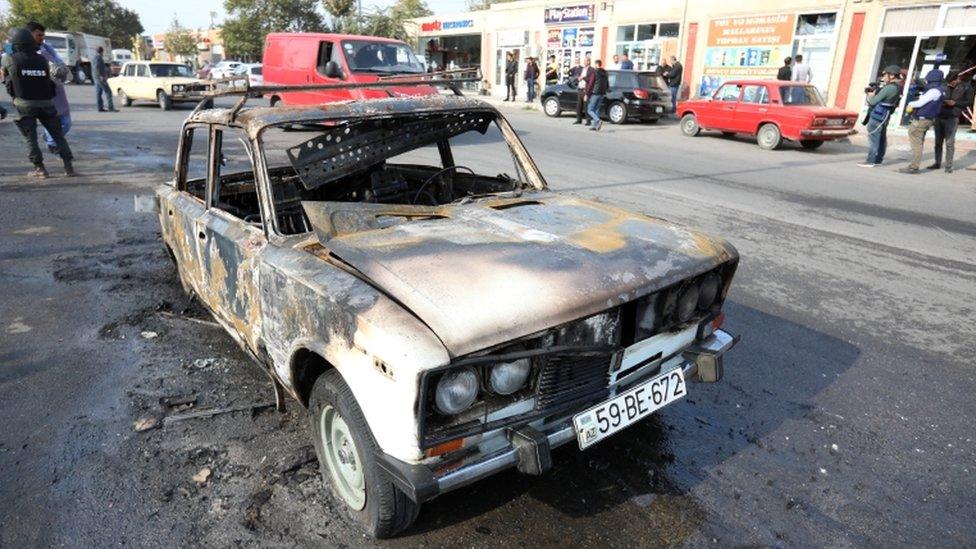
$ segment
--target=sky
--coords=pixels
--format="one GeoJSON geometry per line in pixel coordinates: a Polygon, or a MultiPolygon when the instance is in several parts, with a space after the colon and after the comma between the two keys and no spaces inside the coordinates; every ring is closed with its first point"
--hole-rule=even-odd
{"type": "MultiPolygon", "coordinates": [[[[225,16],[223,8],[223,0],[115,0],[121,5],[138,13],[147,35],[167,31],[175,13],[184,27],[193,28],[207,28],[210,24],[210,11],[218,13],[215,22],[218,26],[225,16]]],[[[467,10],[465,0],[426,0],[429,8],[436,14],[449,14],[467,10]]],[[[364,11],[374,5],[386,7],[394,3],[394,0],[362,0],[364,11]]],[[[0,0],[0,6],[5,6],[6,0],[0,0]]]]}

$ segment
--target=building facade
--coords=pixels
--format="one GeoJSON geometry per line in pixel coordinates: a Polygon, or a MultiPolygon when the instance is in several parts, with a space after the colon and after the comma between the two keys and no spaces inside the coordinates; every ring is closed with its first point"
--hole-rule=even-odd
{"type": "MultiPolygon", "coordinates": [[[[521,0],[496,4],[487,10],[421,18],[414,21],[418,50],[439,68],[481,66],[484,81],[481,87],[492,95],[505,95],[504,62],[506,53],[513,53],[520,61],[520,74],[527,56],[544,60],[555,55],[562,75],[586,56],[609,63],[614,54],[628,54],[638,69],[653,69],[674,55],[684,66],[682,98],[708,96],[725,80],[736,78],[774,78],[785,58],[802,55],[812,71],[812,83],[818,87],[828,104],[855,110],[863,109],[866,85],[877,80],[880,68],[897,63],[908,81],[899,112],[915,88],[915,82],[932,68],[958,72],[976,66],[976,1],[928,2],[913,0],[741,0],[732,3],[720,0],[609,0],[598,2],[558,2],[542,0],[521,0]]],[[[525,83],[519,82],[519,94],[524,94],[525,83]]],[[[895,125],[905,120],[896,116],[895,125]]]]}

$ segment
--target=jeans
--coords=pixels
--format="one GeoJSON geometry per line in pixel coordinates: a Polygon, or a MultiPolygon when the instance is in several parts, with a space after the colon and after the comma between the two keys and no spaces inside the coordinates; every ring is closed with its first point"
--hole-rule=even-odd
{"type": "Polygon", "coordinates": [[[908,167],[911,169],[919,169],[923,154],[924,139],[928,129],[932,127],[934,121],[930,119],[913,119],[910,124],[908,132],[912,153],[912,160],[908,167]]]}
{"type": "Polygon", "coordinates": [[[954,153],[955,136],[958,125],[958,118],[939,118],[935,120],[934,128],[935,134],[935,164],[942,165],[943,151],[943,144],[945,149],[945,168],[950,169],[952,168],[954,153]]]}
{"type": "Polygon", "coordinates": [[[676,105],[678,97],[680,90],[680,85],[676,85],[672,86],[668,86],[671,92],[672,108],[672,112],[676,114],[676,105]]]}
{"type": "MultiPolygon", "coordinates": [[[[59,115],[60,124],[64,137],[69,132],[72,126],[72,121],[70,115],[71,114],[59,115]]],[[[46,143],[48,147],[55,147],[56,143],[53,136],[45,129],[44,131],[46,143]]]]}
{"type": "Polygon", "coordinates": [[[587,113],[591,120],[592,125],[598,128],[601,126],[602,122],[600,118],[600,113],[599,113],[604,97],[603,95],[591,95],[588,101],[587,113]]]}
{"type": "Polygon", "coordinates": [[[888,117],[883,121],[879,121],[871,118],[866,126],[868,134],[869,148],[866,163],[873,164],[882,164],[886,150],[886,137],[888,117]]]}
{"type": "Polygon", "coordinates": [[[527,93],[527,101],[532,102],[535,97],[535,81],[526,79],[527,93]]]}
{"type": "Polygon", "coordinates": [[[102,96],[103,94],[107,97],[108,109],[113,111],[114,109],[112,94],[105,80],[100,78],[96,78],[94,83],[95,87],[97,108],[102,111],[104,107],[102,96]]]}
{"type": "Polygon", "coordinates": [[[27,144],[29,151],[29,159],[36,166],[43,164],[43,156],[38,145],[37,134],[37,125],[38,121],[52,135],[59,150],[60,157],[65,161],[71,161],[73,157],[71,150],[62,132],[58,116],[54,107],[28,107],[16,106],[19,117],[16,124],[27,144]]]}

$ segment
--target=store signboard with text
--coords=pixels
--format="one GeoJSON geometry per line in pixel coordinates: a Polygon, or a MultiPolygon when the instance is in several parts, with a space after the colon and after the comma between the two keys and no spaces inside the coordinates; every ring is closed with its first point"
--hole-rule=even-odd
{"type": "Polygon", "coordinates": [[[552,7],[546,8],[544,12],[544,24],[551,25],[592,22],[595,18],[596,11],[595,4],[586,4],[582,5],[576,5],[552,7]]]}
{"type": "Polygon", "coordinates": [[[751,78],[765,79],[775,77],[785,58],[791,54],[796,23],[796,14],[776,14],[770,15],[714,19],[710,21],[703,73],[698,91],[701,96],[710,96],[725,80],[751,78]]]}

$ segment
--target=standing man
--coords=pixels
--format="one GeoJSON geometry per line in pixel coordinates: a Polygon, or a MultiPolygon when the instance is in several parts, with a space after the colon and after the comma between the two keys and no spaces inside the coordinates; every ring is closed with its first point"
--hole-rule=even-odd
{"type": "MultiPolygon", "coordinates": [[[[577,89],[576,118],[574,124],[581,124],[583,121],[586,104],[585,90],[589,76],[593,70],[591,66],[591,61],[590,57],[584,57],[583,66],[572,69],[576,72],[576,80],[575,84],[577,89]]],[[[588,119],[585,125],[589,125],[588,119]]]]}
{"type": "Polygon", "coordinates": [[[806,83],[810,83],[812,80],[812,72],[808,64],[803,63],[803,55],[795,55],[795,61],[792,72],[792,81],[806,83]]]}
{"type": "Polygon", "coordinates": [[[940,113],[934,121],[935,141],[935,163],[926,169],[939,169],[942,163],[943,143],[945,147],[945,173],[952,173],[953,169],[954,146],[955,136],[961,114],[967,108],[973,106],[973,89],[970,83],[961,79],[957,71],[948,75],[948,90],[940,113]]]}
{"type": "Polygon", "coordinates": [[[607,71],[603,69],[601,60],[595,60],[595,70],[589,71],[585,90],[585,96],[587,100],[587,112],[591,121],[590,131],[599,131],[602,126],[602,120],[600,116],[600,110],[605,95],[609,88],[609,84],[607,71]]]}
{"type": "Polygon", "coordinates": [[[515,101],[517,97],[517,92],[515,83],[518,69],[518,62],[515,60],[513,52],[508,52],[506,56],[505,76],[506,82],[506,99],[503,101],[515,101]]]}
{"type": "Polygon", "coordinates": [[[25,28],[13,30],[11,39],[14,50],[13,55],[4,57],[3,66],[4,72],[8,75],[5,86],[12,98],[19,116],[16,123],[28,146],[30,160],[34,166],[34,171],[29,175],[42,179],[47,177],[48,173],[43,163],[43,156],[37,142],[37,125],[38,121],[54,137],[67,176],[75,176],[72,161],[72,152],[61,131],[53,100],[55,92],[54,84],[51,79],[48,61],[37,53],[38,45],[32,34],[25,28]]]}
{"type": "Polygon", "coordinates": [[[886,133],[891,114],[897,107],[901,93],[897,78],[900,74],[900,68],[896,65],[891,65],[884,68],[881,79],[883,85],[879,90],[867,92],[866,102],[870,108],[866,125],[869,143],[869,149],[866,161],[857,165],[860,167],[872,168],[882,164],[886,150],[886,133]]]}
{"type": "Polygon", "coordinates": [[[523,75],[527,88],[527,102],[532,103],[535,97],[535,89],[540,73],[540,69],[534,57],[528,57],[523,75]]]}
{"type": "Polygon", "coordinates": [[[612,61],[609,65],[609,69],[614,70],[620,69],[620,57],[617,53],[612,56],[612,61]]]}
{"type": "Polygon", "coordinates": [[[629,55],[626,53],[622,54],[622,59],[620,63],[620,70],[634,70],[634,66],[633,62],[629,59],[629,55]]]}
{"type": "Polygon", "coordinates": [[[113,102],[112,94],[107,82],[107,80],[110,76],[110,70],[105,62],[103,57],[104,49],[101,45],[96,48],[97,52],[92,63],[93,73],[93,78],[95,85],[97,107],[99,112],[106,112],[103,103],[102,95],[104,94],[107,98],[108,106],[108,111],[116,112],[113,102]]]}
{"type": "Polygon", "coordinates": [[[792,58],[787,56],[784,60],[784,65],[778,70],[777,75],[777,80],[784,81],[792,81],[792,58]]]}
{"type": "Polygon", "coordinates": [[[935,120],[939,115],[942,109],[945,92],[943,88],[944,76],[941,70],[930,70],[925,79],[926,83],[923,94],[916,100],[908,103],[906,109],[910,112],[912,119],[910,123],[908,132],[912,151],[912,160],[908,166],[900,169],[900,173],[915,174],[919,173],[919,166],[922,158],[924,141],[927,130],[933,126],[935,120]]]}
{"type": "MultiPolygon", "coordinates": [[[[55,87],[54,105],[56,109],[63,136],[69,132],[72,124],[69,106],[64,85],[64,81],[69,77],[70,71],[53,48],[45,42],[46,27],[35,21],[26,23],[25,28],[30,31],[38,45],[38,53],[48,61],[55,87]]],[[[44,133],[48,150],[54,154],[58,154],[58,147],[52,135],[45,128],[44,133]]]]}
{"type": "Polygon", "coordinates": [[[548,57],[548,62],[546,66],[545,81],[546,85],[552,85],[558,83],[558,78],[559,66],[554,55],[548,57]]]}
{"type": "Polygon", "coordinates": [[[667,80],[669,88],[671,92],[672,108],[672,113],[676,113],[676,105],[683,77],[683,65],[678,61],[677,57],[672,55],[670,58],[670,69],[667,74],[667,80]]]}

